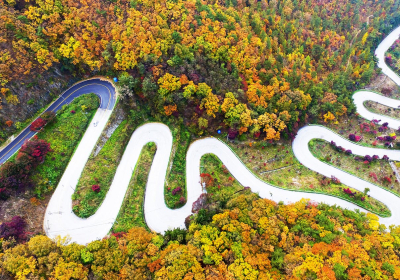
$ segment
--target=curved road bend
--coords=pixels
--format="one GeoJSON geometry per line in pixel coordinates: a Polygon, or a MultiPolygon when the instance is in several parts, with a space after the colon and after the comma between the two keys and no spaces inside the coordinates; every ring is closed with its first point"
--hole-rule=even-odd
{"type": "MultiPolygon", "coordinates": [[[[65,105],[71,103],[75,98],[85,94],[91,93],[95,93],[100,99],[100,105],[99,109],[110,111],[112,111],[116,101],[116,95],[115,90],[112,84],[108,81],[96,78],[94,79],[86,80],[78,83],[74,85],[59,96],[59,98],[50,105],[44,112],[54,111],[55,113],[65,105]]],[[[29,139],[37,133],[30,130],[30,126],[28,126],[10,143],[2,150],[0,152],[0,165],[7,161],[15,152],[17,152],[24,142],[25,140],[29,139]]]]}
{"type": "MultiPolygon", "coordinates": [[[[135,130],[127,145],[108,192],[104,200],[95,214],[86,219],[79,218],[72,211],[72,203],[71,196],[74,192],[81,173],[90,154],[91,150],[97,139],[93,125],[87,130],[76,152],[73,156],[47,207],[44,222],[44,228],[47,235],[51,238],[69,235],[72,241],[81,244],[85,244],[95,240],[101,239],[109,233],[117,217],[124,199],[133,171],[138,160],[143,146],[147,143],[152,142],[156,143],[157,150],[152,163],[146,186],[144,209],[144,216],[149,229],[162,233],[169,229],[178,227],[184,228],[185,218],[191,214],[192,203],[196,200],[203,191],[199,182],[200,174],[200,160],[203,155],[211,153],[217,156],[242,185],[248,186],[262,197],[287,203],[297,201],[304,197],[317,202],[323,202],[329,204],[336,204],[342,207],[353,210],[361,208],[351,203],[338,198],[320,194],[312,193],[294,192],[278,188],[262,181],[249,171],[226,144],[214,138],[206,138],[195,141],[189,147],[186,157],[186,173],[187,203],[180,209],[170,209],[166,206],[164,198],[164,186],[173,140],[171,131],[166,125],[159,123],[149,123],[143,125],[135,130]]],[[[318,161],[318,165],[322,164],[318,161]]]]}
{"type": "MultiPolygon", "coordinates": [[[[380,123],[388,122],[388,126],[394,129],[398,129],[400,126],[400,119],[396,119],[386,116],[377,114],[370,111],[366,109],[363,103],[368,100],[374,101],[383,105],[394,108],[398,108],[400,105],[400,100],[398,100],[386,97],[367,90],[360,90],[362,91],[355,92],[352,97],[358,113],[364,118],[368,120],[376,119],[381,121],[380,123]]],[[[375,51],[375,54],[378,59],[377,66],[382,69],[382,72],[395,82],[400,87],[400,76],[396,73],[386,64],[385,59],[385,54],[388,49],[392,46],[399,37],[400,33],[400,26],[395,29],[386,37],[380,43],[375,51]]]]}
{"type": "MultiPolygon", "coordinates": [[[[212,153],[219,157],[236,179],[243,185],[251,187],[252,191],[259,193],[261,197],[269,198],[277,201],[292,202],[304,198],[329,204],[336,204],[344,208],[353,210],[361,208],[351,203],[338,198],[326,195],[313,193],[293,192],[278,188],[261,181],[245,167],[231,150],[223,143],[213,138],[207,138],[193,142],[189,147],[186,157],[186,178],[188,197],[186,205],[180,209],[173,210],[168,208],[165,204],[163,191],[165,178],[172,145],[172,136],[167,126],[157,123],[150,123],[139,127],[133,134],[127,146],[108,193],[98,211],[92,216],[87,219],[78,218],[71,210],[72,206],[71,196],[77,184],[81,173],[102,129],[98,127],[90,126],[85,134],[48,205],[44,222],[44,228],[48,236],[52,237],[69,234],[73,241],[82,244],[101,238],[108,234],[117,216],[126,192],[130,178],[144,144],[150,142],[155,142],[157,146],[157,151],[154,158],[146,187],[144,211],[146,222],[151,229],[160,232],[176,227],[184,227],[184,218],[191,214],[191,204],[203,192],[199,183],[200,161],[201,155],[212,153]]],[[[327,176],[335,175],[343,182],[351,187],[362,191],[366,187],[371,188],[371,196],[383,200],[392,212],[392,216],[388,218],[381,218],[380,222],[388,225],[393,224],[400,225],[400,198],[385,190],[321,162],[312,156],[308,148],[308,143],[311,139],[320,138],[328,140],[334,140],[340,145],[352,149],[353,153],[361,155],[370,154],[377,154],[381,157],[386,154],[393,159],[400,159],[400,151],[374,149],[358,146],[323,127],[311,126],[301,129],[293,143],[293,149],[296,156],[305,166],[327,176]]]]}

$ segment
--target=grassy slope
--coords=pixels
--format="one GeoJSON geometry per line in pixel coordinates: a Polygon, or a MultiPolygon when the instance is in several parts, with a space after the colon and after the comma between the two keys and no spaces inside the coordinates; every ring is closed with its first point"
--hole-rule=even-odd
{"type": "Polygon", "coordinates": [[[134,226],[147,227],[144,217],[143,209],[144,197],[148,176],[157,146],[153,143],[149,143],[143,147],[139,160],[137,163],[130,182],[128,188],[126,195],[118,216],[112,230],[114,232],[125,232],[134,226]]]}
{"type": "Polygon", "coordinates": [[[182,125],[173,125],[172,130],[174,139],[172,156],[173,160],[171,169],[168,171],[166,179],[164,191],[166,204],[169,208],[177,208],[183,206],[179,201],[181,196],[187,199],[186,184],[185,185],[186,177],[186,153],[192,139],[191,133],[182,125]],[[176,187],[181,187],[182,191],[179,194],[173,195],[172,192],[176,187]]]}
{"type": "Polygon", "coordinates": [[[365,100],[364,105],[369,111],[382,115],[385,115],[393,118],[397,118],[397,120],[400,116],[400,109],[396,108],[392,108],[381,104],[376,102],[370,101],[366,101],[365,100]]]}
{"type": "Polygon", "coordinates": [[[104,145],[99,153],[96,157],[91,156],[88,161],[83,171],[75,192],[73,196],[74,201],[74,205],[73,209],[76,214],[81,217],[88,217],[95,213],[98,208],[105,197],[111,184],[120,160],[122,157],[125,147],[129,140],[134,129],[134,126],[132,122],[125,120],[118,127],[104,145]],[[99,185],[101,190],[98,194],[92,190],[92,185],[99,185]]]}
{"type": "MultiPolygon", "coordinates": [[[[364,201],[352,198],[343,192],[343,188],[347,188],[347,186],[340,184],[335,184],[331,183],[324,185],[323,181],[324,177],[300,164],[293,154],[289,144],[285,145],[278,145],[266,143],[260,141],[255,144],[249,145],[250,142],[245,143],[241,142],[236,142],[236,144],[227,143],[235,152],[245,165],[256,175],[262,180],[273,185],[292,190],[324,193],[335,196],[347,199],[360,206],[366,209],[374,211],[384,216],[389,214],[389,211],[385,205],[378,200],[366,197],[364,201]]],[[[351,188],[353,192],[359,192],[351,188]]]]}
{"type": "Polygon", "coordinates": [[[395,181],[396,178],[390,165],[389,162],[380,159],[372,162],[367,165],[360,161],[356,161],[354,155],[347,155],[344,153],[340,153],[333,148],[330,144],[325,141],[316,139],[309,143],[309,148],[313,155],[322,161],[326,162],[331,165],[335,166],[362,179],[394,192],[400,195],[400,183],[395,181]],[[392,183],[390,184],[382,178],[386,176],[392,178],[392,183]],[[374,173],[378,176],[376,182],[373,177],[369,174],[374,173]]]}
{"type": "Polygon", "coordinates": [[[39,133],[37,134],[38,138],[43,139],[51,144],[52,152],[49,153],[43,164],[39,165],[33,176],[34,181],[36,184],[35,193],[37,197],[41,198],[45,194],[50,192],[55,188],[65,169],[75,149],[80,141],[99,105],[99,99],[94,93],[77,98],[69,105],[58,111],[56,118],[39,133]],[[75,114],[70,112],[75,110],[75,114]],[[84,106],[87,108],[83,110],[84,106]]]}
{"type": "MultiPolygon", "coordinates": [[[[384,141],[378,141],[377,146],[373,146],[372,143],[376,140],[375,137],[380,136],[388,135],[391,133],[395,133],[399,137],[400,133],[399,131],[389,128],[383,132],[379,132],[378,129],[380,125],[376,125],[374,129],[369,132],[361,131],[360,126],[361,123],[370,123],[369,121],[355,115],[348,117],[342,117],[339,124],[331,123],[321,123],[321,125],[325,126],[340,135],[347,139],[348,139],[349,134],[354,134],[362,136],[363,138],[358,144],[363,146],[380,148],[384,149],[388,148],[384,146],[384,141]],[[372,132],[374,130],[378,131],[376,136],[372,132]]],[[[396,145],[394,145],[394,149],[399,149],[400,147],[396,145]]],[[[400,138],[398,138],[393,144],[398,142],[400,138]]]]}

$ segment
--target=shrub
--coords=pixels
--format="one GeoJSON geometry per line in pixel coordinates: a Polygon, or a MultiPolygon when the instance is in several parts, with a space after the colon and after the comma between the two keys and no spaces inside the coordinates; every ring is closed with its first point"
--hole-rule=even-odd
{"type": "Polygon", "coordinates": [[[385,136],[384,139],[386,141],[390,141],[394,140],[394,138],[393,140],[391,136],[385,136]]]}
{"type": "Polygon", "coordinates": [[[339,179],[336,177],[332,175],[331,178],[332,182],[335,184],[340,184],[341,183],[339,179]]]}
{"type": "Polygon", "coordinates": [[[375,182],[376,181],[379,179],[377,179],[377,175],[373,172],[370,172],[369,177],[373,178],[375,182]]]}
{"type": "Polygon", "coordinates": [[[33,131],[37,131],[41,129],[46,123],[46,121],[42,118],[40,117],[38,118],[34,121],[32,123],[30,127],[30,130],[33,131]]]}
{"type": "Polygon", "coordinates": [[[379,158],[379,156],[377,155],[373,155],[372,158],[372,160],[378,160],[379,158]]]}
{"type": "Polygon", "coordinates": [[[195,217],[195,222],[199,224],[204,225],[212,221],[212,218],[215,213],[212,212],[207,210],[208,209],[200,209],[195,217]]]}
{"type": "Polygon", "coordinates": [[[234,139],[238,136],[239,132],[237,130],[230,128],[229,127],[228,134],[228,138],[233,140],[234,139]]]}
{"type": "Polygon", "coordinates": [[[343,192],[351,196],[353,196],[354,195],[352,191],[348,188],[347,189],[345,188],[344,187],[343,192]]]}
{"type": "Polygon", "coordinates": [[[368,155],[364,156],[364,161],[368,161],[368,163],[372,162],[372,157],[368,155]]]}
{"type": "Polygon", "coordinates": [[[351,155],[352,153],[352,151],[351,150],[347,150],[344,152],[348,155],[351,155]]]}
{"type": "Polygon", "coordinates": [[[333,141],[331,141],[330,144],[334,147],[336,147],[336,143],[333,141]]]}
{"type": "Polygon", "coordinates": [[[52,111],[48,111],[48,112],[43,113],[41,117],[45,122],[46,124],[49,123],[55,118],[56,114],[52,111]]]}
{"type": "Polygon", "coordinates": [[[4,187],[2,188],[0,188],[0,200],[6,200],[8,199],[10,195],[8,190],[4,187]]]}
{"type": "Polygon", "coordinates": [[[360,128],[361,132],[370,132],[370,127],[368,123],[362,123],[361,125],[360,123],[360,128]]]}
{"type": "MultiPolygon", "coordinates": [[[[7,189],[14,189],[20,191],[28,187],[32,187],[32,183],[30,177],[31,172],[38,165],[43,162],[46,155],[50,150],[50,144],[43,140],[38,140],[36,136],[33,139],[24,143],[18,153],[15,162],[10,161],[6,163],[0,167],[0,189],[6,188],[7,189]]],[[[3,190],[1,196],[4,200],[7,192],[3,190]]]]}
{"type": "Polygon", "coordinates": [[[201,180],[201,182],[206,184],[206,187],[208,187],[212,186],[214,180],[210,174],[206,173],[202,173],[200,174],[201,180]]]}
{"type": "Polygon", "coordinates": [[[329,184],[330,184],[330,180],[328,178],[324,177],[320,180],[321,185],[325,186],[329,184]]]}
{"type": "Polygon", "coordinates": [[[13,189],[17,191],[21,191],[32,186],[32,183],[29,177],[30,167],[25,165],[25,167],[21,164],[17,164],[13,162],[6,162],[0,169],[0,188],[4,188],[8,190],[13,189]]]}
{"type": "Polygon", "coordinates": [[[94,192],[99,193],[101,189],[100,190],[100,186],[96,184],[97,185],[92,185],[92,189],[94,192]]]}
{"type": "Polygon", "coordinates": [[[178,228],[176,228],[172,230],[167,230],[164,235],[164,237],[165,241],[169,242],[170,241],[177,241],[181,244],[185,244],[186,242],[186,237],[187,231],[184,229],[178,228]]]}
{"type": "Polygon", "coordinates": [[[177,187],[173,189],[172,194],[172,195],[176,195],[176,194],[181,192],[182,190],[182,188],[181,187],[177,187]]]}
{"type": "Polygon", "coordinates": [[[16,162],[19,163],[26,165],[32,165],[32,168],[36,167],[39,164],[43,162],[47,153],[51,151],[50,144],[46,142],[47,141],[41,139],[33,138],[32,140],[28,140],[24,142],[19,151],[16,158],[16,162]]]}
{"type": "Polygon", "coordinates": [[[13,237],[18,240],[23,240],[25,237],[25,228],[26,224],[24,220],[19,216],[14,216],[11,220],[10,222],[5,222],[0,225],[0,239],[2,238],[7,239],[11,237],[13,237]]]}
{"type": "Polygon", "coordinates": [[[86,264],[93,262],[94,258],[93,254],[90,252],[85,248],[83,248],[80,253],[80,256],[83,263],[86,264]]]}
{"type": "Polygon", "coordinates": [[[43,257],[48,255],[57,247],[56,245],[51,239],[46,236],[40,235],[38,235],[31,238],[28,243],[28,247],[34,256],[39,257],[43,257]]]}
{"type": "Polygon", "coordinates": [[[358,136],[354,134],[349,134],[349,138],[352,142],[353,141],[357,142],[361,140],[361,136],[358,136]]]}
{"type": "Polygon", "coordinates": [[[384,160],[388,161],[389,159],[390,158],[386,155],[385,155],[381,158],[384,160]]]}
{"type": "Polygon", "coordinates": [[[386,176],[384,178],[383,176],[383,181],[386,182],[390,184],[392,181],[390,177],[386,176]]]}

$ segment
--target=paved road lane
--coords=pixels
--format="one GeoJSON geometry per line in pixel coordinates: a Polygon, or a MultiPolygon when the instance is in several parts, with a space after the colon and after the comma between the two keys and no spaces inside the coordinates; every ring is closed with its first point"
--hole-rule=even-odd
{"type": "MultiPolygon", "coordinates": [[[[112,84],[108,81],[96,78],[78,83],[71,87],[67,90],[54,102],[43,112],[47,112],[51,111],[56,112],[60,109],[65,105],[71,103],[75,98],[85,94],[91,93],[95,93],[100,99],[100,109],[112,110],[115,104],[116,98],[116,94],[115,89],[112,84]]],[[[0,164],[2,164],[8,160],[15,152],[17,152],[24,142],[25,140],[29,139],[37,133],[30,131],[30,126],[22,131],[17,137],[2,150],[0,152],[0,164]]]]}

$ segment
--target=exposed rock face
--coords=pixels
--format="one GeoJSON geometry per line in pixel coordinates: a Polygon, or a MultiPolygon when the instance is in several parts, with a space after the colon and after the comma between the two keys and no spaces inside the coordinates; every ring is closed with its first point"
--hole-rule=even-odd
{"type": "Polygon", "coordinates": [[[79,79],[73,79],[68,75],[63,74],[56,68],[53,69],[41,74],[39,74],[29,80],[22,80],[8,84],[10,91],[7,95],[13,95],[17,97],[18,103],[14,102],[14,104],[8,101],[6,96],[1,95],[0,112],[0,145],[5,142],[7,138],[17,131],[16,123],[20,122],[21,123],[34,116],[42,108],[47,107],[53,100],[55,98],[71,85],[79,79]],[[12,126],[7,126],[11,123],[5,123],[8,121],[12,121],[12,126]]]}

